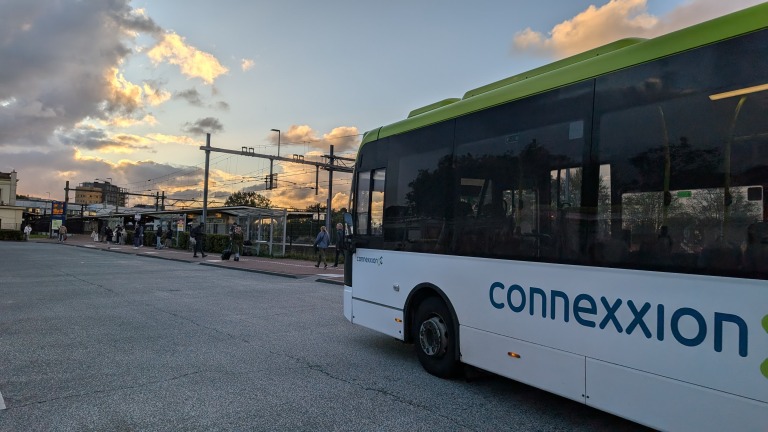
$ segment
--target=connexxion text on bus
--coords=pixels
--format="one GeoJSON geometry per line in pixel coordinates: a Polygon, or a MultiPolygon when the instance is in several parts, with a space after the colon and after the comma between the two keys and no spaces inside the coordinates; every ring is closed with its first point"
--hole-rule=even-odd
{"type": "Polygon", "coordinates": [[[344,315],[352,322],[414,344],[418,359],[427,371],[443,378],[457,375],[466,363],[662,430],[766,430],[768,420],[768,162],[768,2],[754,7],[650,40],[624,39],[412,111],[404,120],[367,132],[355,162],[350,213],[346,218],[350,242],[345,264],[344,315]]]}

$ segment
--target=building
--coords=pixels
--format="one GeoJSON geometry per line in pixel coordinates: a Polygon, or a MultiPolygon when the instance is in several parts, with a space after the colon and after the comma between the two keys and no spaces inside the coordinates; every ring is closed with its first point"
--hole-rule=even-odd
{"type": "Polygon", "coordinates": [[[18,206],[16,204],[17,174],[15,170],[10,173],[4,173],[0,172],[0,229],[20,230],[22,226],[24,207],[18,206]]]}
{"type": "Polygon", "coordinates": [[[94,181],[81,183],[75,190],[75,204],[86,205],[103,203],[110,206],[117,206],[126,207],[127,198],[127,190],[107,182],[94,181]]]}
{"type": "Polygon", "coordinates": [[[81,184],[75,191],[75,203],[82,205],[99,204],[103,202],[103,196],[101,188],[92,187],[88,187],[81,184]]]}

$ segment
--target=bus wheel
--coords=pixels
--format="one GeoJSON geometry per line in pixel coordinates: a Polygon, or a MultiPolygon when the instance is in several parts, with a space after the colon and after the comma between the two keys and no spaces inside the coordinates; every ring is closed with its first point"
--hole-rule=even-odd
{"type": "Polygon", "coordinates": [[[460,371],[460,364],[456,359],[457,339],[453,329],[453,322],[450,312],[442,300],[434,297],[430,297],[420,304],[414,322],[417,357],[426,371],[438,377],[447,378],[455,376],[460,371]]]}

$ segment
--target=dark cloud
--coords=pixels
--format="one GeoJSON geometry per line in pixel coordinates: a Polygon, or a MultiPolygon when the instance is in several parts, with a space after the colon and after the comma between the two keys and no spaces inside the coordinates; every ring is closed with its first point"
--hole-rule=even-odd
{"type": "Polygon", "coordinates": [[[230,107],[230,105],[226,102],[222,101],[218,101],[214,106],[218,109],[222,110],[223,111],[229,111],[230,107]]]}
{"type": "MultiPolygon", "coordinates": [[[[193,88],[178,92],[174,94],[173,98],[179,100],[185,100],[191,105],[199,107],[203,107],[205,106],[202,95],[197,89],[193,87],[193,88]]],[[[208,104],[209,108],[215,109],[223,111],[229,111],[230,106],[227,102],[223,101],[219,101],[214,103],[208,104]]]]}
{"type": "Polygon", "coordinates": [[[147,31],[154,34],[162,31],[151,19],[135,12],[129,5],[128,0],[90,1],[64,0],[3,0],[0,18],[0,103],[0,146],[43,147],[51,145],[50,138],[56,130],[69,128],[86,117],[105,119],[110,113],[132,113],[138,108],[134,99],[111,93],[109,70],[119,65],[121,60],[131,53],[132,34],[128,31],[147,31]]]}
{"type": "Polygon", "coordinates": [[[132,135],[119,135],[112,137],[107,134],[105,130],[93,128],[82,128],[69,131],[65,133],[60,133],[58,136],[59,141],[64,145],[74,147],[81,149],[98,150],[104,150],[109,148],[116,149],[122,148],[129,149],[146,149],[148,145],[141,142],[140,138],[132,135]]]}
{"type": "Polygon", "coordinates": [[[223,131],[223,125],[216,118],[210,117],[206,117],[198,120],[193,123],[185,123],[182,129],[183,131],[191,134],[202,135],[208,133],[212,133],[219,132],[223,131]]]}
{"type": "Polygon", "coordinates": [[[204,106],[200,94],[195,87],[187,90],[176,92],[173,97],[175,99],[179,99],[186,100],[190,104],[194,106],[204,106]]]}

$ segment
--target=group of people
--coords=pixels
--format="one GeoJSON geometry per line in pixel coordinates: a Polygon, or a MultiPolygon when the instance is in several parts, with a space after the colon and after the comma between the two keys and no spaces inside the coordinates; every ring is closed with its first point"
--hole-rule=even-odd
{"type": "Polygon", "coordinates": [[[102,233],[103,241],[107,243],[124,244],[124,230],[122,226],[118,224],[114,229],[108,226],[102,227],[102,233]]]}
{"type": "MultiPolygon", "coordinates": [[[[314,266],[319,268],[322,261],[324,268],[328,267],[326,252],[333,242],[325,226],[322,226],[315,240],[314,245],[317,255],[317,262],[314,266]]],[[[244,236],[242,228],[235,221],[230,228],[230,249],[235,261],[239,261],[243,250],[244,236]]],[[[207,256],[203,247],[204,243],[205,229],[204,223],[200,223],[190,231],[190,241],[193,247],[193,257],[197,258],[199,253],[203,258],[207,256]]],[[[101,228],[101,238],[108,243],[122,244],[124,237],[124,230],[121,225],[117,225],[114,230],[106,225],[101,228]]],[[[332,267],[339,267],[339,258],[342,253],[345,234],[342,223],[336,224],[335,247],[335,259],[332,267]]],[[[161,249],[170,246],[172,236],[170,227],[165,230],[160,224],[156,229],[156,249],[161,249]]],[[[144,224],[137,224],[134,234],[134,248],[142,247],[144,233],[144,224]]],[[[65,241],[67,236],[67,228],[63,224],[58,230],[58,242],[65,241]]],[[[31,226],[27,225],[24,230],[25,238],[28,238],[32,230],[31,226]]],[[[99,236],[95,232],[91,234],[95,241],[99,241],[99,236]]]]}

